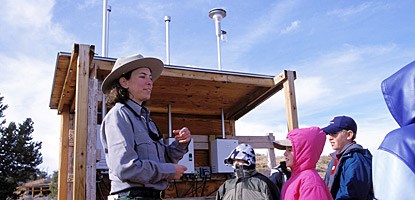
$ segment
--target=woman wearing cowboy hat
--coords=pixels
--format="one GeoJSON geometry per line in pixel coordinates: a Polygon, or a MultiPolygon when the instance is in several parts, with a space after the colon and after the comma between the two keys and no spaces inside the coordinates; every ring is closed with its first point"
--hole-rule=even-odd
{"type": "Polygon", "coordinates": [[[160,199],[160,192],[168,187],[168,180],[179,179],[183,174],[187,167],[175,163],[188,151],[187,147],[191,139],[190,131],[185,127],[180,130],[173,130],[176,141],[167,147],[164,143],[162,137],[155,124],[150,117],[150,112],[145,106],[145,102],[150,99],[153,83],[160,76],[164,66],[163,62],[155,58],[145,58],[141,55],[137,54],[117,59],[111,72],[104,80],[102,86],[102,91],[107,94],[107,102],[112,108],[106,115],[102,123],[101,130],[101,141],[105,151],[106,161],[109,168],[109,177],[111,181],[111,195],[118,195],[118,199],[133,199],[137,198],[156,199],[160,199]]]}

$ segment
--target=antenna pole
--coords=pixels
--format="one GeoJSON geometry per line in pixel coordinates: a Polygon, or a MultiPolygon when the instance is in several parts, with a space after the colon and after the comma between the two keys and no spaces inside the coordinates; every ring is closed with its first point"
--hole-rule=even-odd
{"type": "Polygon", "coordinates": [[[169,34],[169,24],[171,21],[171,20],[170,16],[165,16],[164,20],[166,25],[166,64],[169,65],[170,65],[170,51],[169,34]]]}
{"type": "Polygon", "coordinates": [[[109,22],[109,12],[111,12],[111,8],[112,7],[108,6],[108,0],[103,0],[103,11],[102,9],[103,14],[102,31],[102,55],[103,57],[107,57],[108,55],[108,36],[109,30],[108,26],[109,22]]]}
{"type": "MultiPolygon", "coordinates": [[[[102,12],[103,16],[103,20],[102,25],[103,25],[102,30],[102,56],[104,57],[108,57],[108,42],[109,36],[108,38],[109,29],[108,24],[109,26],[109,12],[111,12],[111,6],[108,6],[107,0],[103,0],[103,8],[102,12]]],[[[103,120],[105,116],[107,111],[106,110],[106,104],[105,95],[102,95],[102,110],[101,115],[103,120]]]]}
{"type": "Polygon", "coordinates": [[[212,18],[215,22],[215,30],[217,39],[217,43],[218,61],[218,70],[221,70],[221,55],[220,42],[222,33],[220,21],[226,16],[226,12],[224,9],[216,8],[215,8],[209,11],[209,17],[212,18]]]}

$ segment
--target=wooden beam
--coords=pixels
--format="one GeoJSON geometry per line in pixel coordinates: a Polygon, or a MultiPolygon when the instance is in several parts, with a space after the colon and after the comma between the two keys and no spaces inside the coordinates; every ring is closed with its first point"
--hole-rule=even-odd
{"type": "Polygon", "coordinates": [[[283,70],[285,71],[281,72],[278,76],[274,77],[273,84],[274,85],[255,99],[251,100],[247,105],[241,106],[234,108],[227,113],[226,119],[233,119],[237,120],[238,119],[253,109],[266,100],[274,94],[281,90],[284,86],[284,84],[287,80],[288,76],[290,73],[294,81],[295,77],[295,72],[291,71],[283,70]]]}
{"type": "Polygon", "coordinates": [[[79,45],[79,55],[77,61],[76,85],[75,106],[75,131],[74,154],[74,183],[73,198],[79,200],[86,200],[86,163],[87,149],[88,111],[88,93],[89,73],[89,69],[91,62],[90,58],[90,54],[93,53],[93,46],[85,45],[79,45]]]}
{"type": "Polygon", "coordinates": [[[298,128],[298,119],[297,110],[296,99],[294,83],[295,77],[296,76],[294,71],[287,71],[287,81],[284,82],[284,88],[286,107],[287,127],[289,131],[294,130],[292,129],[298,128]]]}
{"type": "Polygon", "coordinates": [[[250,94],[252,95],[247,96],[244,98],[240,98],[238,102],[231,104],[234,106],[229,109],[225,109],[225,119],[232,119],[237,120],[244,115],[249,112],[268,98],[270,98],[265,95],[272,95],[274,94],[269,92],[274,88],[257,88],[259,89],[254,89],[250,94]]]}
{"type": "Polygon", "coordinates": [[[269,149],[270,148],[274,148],[272,141],[270,140],[268,136],[235,136],[235,139],[237,139],[241,145],[241,143],[246,143],[250,145],[254,148],[265,148],[269,149]]]}
{"type": "Polygon", "coordinates": [[[194,144],[194,149],[197,150],[209,150],[208,135],[192,135],[192,137],[194,144]]]}
{"type": "Polygon", "coordinates": [[[96,64],[97,70],[107,71],[109,72],[111,71],[116,60],[117,59],[112,59],[115,61],[111,62],[107,60],[97,60],[95,58],[93,62],[95,66],[96,64]]]}
{"type": "Polygon", "coordinates": [[[68,168],[68,160],[69,138],[69,110],[68,106],[64,106],[62,110],[61,120],[60,141],[60,152],[58,178],[58,199],[61,200],[66,200],[67,198],[66,194],[68,186],[67,182],[68,168]]]}
{"type": "Polygon", "coordinates": [[[75,105],[76,107],[76,101],[69,102],[70,104],[70,113],[74,113],[76,108],[75,105]]]}
{"type": "MultiPolygon", "coordinates": [[[[232,139],[237,139],[239,143],[245,143],[249,144],[254,148],[269,149],[273,149],[274,147],[272,142],[275,140],[272,133],[268,133],[270,134],[267,136],[233,136],[227,135],[227,138],[232,139]]],[[[195,145],[195,150],[208,150],[208,145],[211,139],[212,140],[216,138],[216,136],[214,135],[192,135],[193,140],[195,145]]]]}
{"type": "Polygon", "coordinates": [[[76,68],[79,51],[79,46],[78,44],[74,44],[74,48],[72,52],[69,64],[69,66],[67,69],[66,75],[59,101],[58,106],[58,114],[61,114],[64,105],[70,103],[74,97],[75,92],[74,90],[76,82],[75,83],[76,75],[77,71],[76,73],[77,68],[76,68]]]}
{"type": "Polygon", "coordinates": [[[221,74],[205,72],[189,70],[173,69],[169,68],[165,68],[162,73],[161,75],[164,76],[171,77],[186,78],[200,80],[206,80],[218,82],[229,83],[238,83],[249,84],[257,86],[261,86],[268,87],[273,86],[273,80],[271,79],[260,77],[245,77],[236,75],[228,74],[221,74]]]}
{"type": "MultiPolygon", "coordinates": [[[[265,78],[265,75],[259,75],[262,77],[255,76],[253,73],[251,77],[246,77],[247,74],[243,73],[239,73],[242,75],[238,75],[238,73],[232,72],[232,75],[225,71],[209,70],[199,68],[189,67],[182,67],[178,68],[175,66],[167,65],[163,71],[161,75],[163,76],[170,77],[185,78],[199,80],[205,80],[218,82],[229,83],[238,83],[249,84],[257,86],[269,87],[274,84],[272,79],[265,78]],[[220,73],[220,76],[217,75],[220,73]]],[[[98,58],[94,63],[98,66],[97,70],[106,71],[110,72],[116,59],[108,59],[104,61],[98,58]],[[108,62],[109,60],[113,60],[113,62],[108,62]]]]}
{"type": "MultiPolygon", "coordinates": [[[[172,113],[172,118],[189,118],[205,120],[220,120],[222,116],[218,115],[200,115],[186,114],[182,114],[172,113]]],[[[159,107],[154,107],[148,106],[148,108],[150,108],[152,117],[163,117],[167,115],[166,113],[168,112],[167,108],[160,109],[159,107]],[[153,111],[154,110],[156,111],[153,111]]]]}
{"type": "Polygon", "coordinates": [[[51,96],[49,107],[52,109],[57,109],[60,100],[63,87],[66,75],[67,69],[69,66],[71,56],[63,55],[60,53],[58,53],[55,68],[54,78],[53,80],[51,96]]]}

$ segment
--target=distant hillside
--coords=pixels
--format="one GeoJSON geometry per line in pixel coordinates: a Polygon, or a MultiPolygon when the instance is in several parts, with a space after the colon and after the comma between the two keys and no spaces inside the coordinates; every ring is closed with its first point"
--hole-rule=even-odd
{"type": "MultiPolygon", "coordinates": [[[[261,154],[256,154],[256,160],[257,162],[256,167],[258,171],[267,176],[271,175],[270,174],[270,170],[268,166],[268,160],[267,155],[261,154]]],[[[325,156],[321,156],[317,164],[316,169],[319,174],[323,179],[327,168],[327,166],[331,159],[330,156],[324,155],[325,156]]],[[[279,162],[284,160],[284,157],[282,156],[276,156],[277,166],[279,162]]]]}

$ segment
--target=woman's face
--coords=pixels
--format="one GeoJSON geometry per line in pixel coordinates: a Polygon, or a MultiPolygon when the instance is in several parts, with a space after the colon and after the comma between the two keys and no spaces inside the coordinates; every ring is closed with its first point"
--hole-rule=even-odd
{"type": "Polygon", "coordinates": [[[144,68],[140,68],[133,70],[131,76],[129,80],[123,77],[121,77],[119,81],[121,86],[127,89],[129,93],[129,97],[137,103],[141,105],[141,103],[150,99],[153,83],[150,69],[148,68],[142,67],[144,68]]]}
{"type": "Polygon", "coordinates": [[[291,168],[294,164],[294,160],[293,156],[292,147],[286,147],[286,151],[284,153],[285,158],[286,162],[286,166],[291,168]]]}

